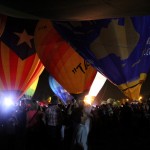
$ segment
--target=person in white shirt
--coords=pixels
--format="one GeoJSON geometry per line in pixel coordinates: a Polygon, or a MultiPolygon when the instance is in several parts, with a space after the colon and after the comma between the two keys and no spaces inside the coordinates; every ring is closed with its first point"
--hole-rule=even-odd
{"type": "Polygon", "coordinates": [[[89,149],[87,147],[87,143],[88,133],[87,128],[85,124],[87,119],[87,114],[82,107],[78,110],[78,114],[77,114],[79,118],[79,122],[78,122],[76,127],[74,131],[73,137],[72,150],[85,150],[89,149]]]}

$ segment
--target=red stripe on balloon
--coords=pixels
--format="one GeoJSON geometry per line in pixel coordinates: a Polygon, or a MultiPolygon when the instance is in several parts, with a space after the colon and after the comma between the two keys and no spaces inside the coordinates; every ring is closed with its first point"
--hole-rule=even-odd
{"type": "Polygon", "coordinates": [[[4,87],[4,89],[7,89],[7,84],[4,72],[3,63],[1,57],[2,59],[2,55],[1,54],[3,50],[1,46],[1,41],[0,43],[0,76],[2,83],[4,87]]]}
{"type": "Polygon", "coordinates": [[[41,71],[41,68],[44,68],[42,63],[39,61],[39,63],[37,67],[34,69],[37,69],[33,72],[35,73],[33,74],[28,82],[28,84],[26,84],[24,91],[26,91],[30,86],[37,78],[37,76],[40,77],[38,76],[40,71],[41,71]]]}
{"type": "Polygon", "coordinates": [[[24,84],[23,84],[26,80],[32,66],[32,64],[35,58],[35,54],[33,55],[28,58],[24,60],[24,66],[20,81],[19,88],[19,89],[23,89],[22,88],[24,84]]]}
{"type": "Polygon", "coordinates": [[[17,74],[18,62],[18,58],[16,54],[10,49],[9,54],[9,59],[10,73],[10,79],[11,83],[10,81],[11,87],[11,89],[15,89],[16,79],[17,74]]]}

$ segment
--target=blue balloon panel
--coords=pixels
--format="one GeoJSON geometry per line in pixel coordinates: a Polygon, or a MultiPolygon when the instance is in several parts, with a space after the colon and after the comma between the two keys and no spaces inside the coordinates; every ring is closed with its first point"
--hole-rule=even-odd
{"type": "Polygon", "coordinates": [[[64,89],[52,76],[49,76],[49,83],[50,87],[55,94],[60,98],[60,101],[61,99],[63,103],[66,104],[68,100],[69,101],[73,99],[73,96],[64,89]]]}

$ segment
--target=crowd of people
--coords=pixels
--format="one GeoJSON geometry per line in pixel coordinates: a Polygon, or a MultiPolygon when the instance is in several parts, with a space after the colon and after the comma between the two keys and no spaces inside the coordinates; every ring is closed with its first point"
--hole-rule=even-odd
{"type": "Polygon", "coordinates": [[[10,113],[2,112],[0,114],[0,136],[3,149],[11,149],[17,150],[21,149],[26,150],[34,149],[45,150],[51,149],[60,150],[89,150],[108,149],[112,148],[119,149],[125,149],[133,147],[141,147],[141,148],[149,146],[150,134],[150,106],[149,102],[145,103],[131,103],[127,102],[119,106],[115,106],[110,103],[94,107],[86,104],[82,101],[78,101],[74,100],[67,104],[66,106],[62,104],[58,104],[58,100],[57,96],[53,96],[50,103],[48,107],[42,106],[42,107],[35,102],[29,107],[24,103],[16,108],[8,112],[10,113]]]}

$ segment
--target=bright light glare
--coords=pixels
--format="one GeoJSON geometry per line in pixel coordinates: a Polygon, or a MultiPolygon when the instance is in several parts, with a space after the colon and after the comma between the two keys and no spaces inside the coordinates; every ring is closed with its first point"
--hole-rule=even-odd
{"type": "Polygon", "coordinates": [[[142,96],[140,96],[139,99],[140,101],[142,98],[142,96]]]}
{"type": "Polygon", "coordinates": [[[84,97],[84,101],[86,105],[87,104],[91,105],[94,101],[94,100],[98,93],[100,91],[107,79],[108,78],[106,78],[101,74],[98,72],[97,73],[94,80],[92,84],[89,92],[87,96],[84,97]]]}
{"type": "Polygon", "coordinates": [[[90,105],[93,103],[95,96],[86,95],[84,98],[84,100],[83,100],[85,104],[90,105]]]}
{"type": "Polygon", "coordinates": [[[92,84],[88,95],[95,96],[97,96],[98,92],[100,91],[107,79],[107,78],[103,76],[103,75],[98,72],[97,72],[96,76],[92,84]]]}
{"type": "Polygon", "coordinates": [[[5,106],[9,106],[13,105],[13,100],[9,97],[5,98],[4,99],[4,104],[5,106]]]}

